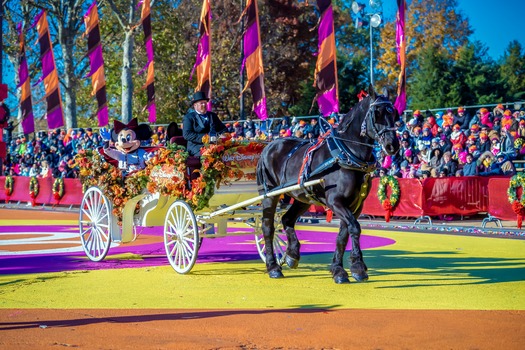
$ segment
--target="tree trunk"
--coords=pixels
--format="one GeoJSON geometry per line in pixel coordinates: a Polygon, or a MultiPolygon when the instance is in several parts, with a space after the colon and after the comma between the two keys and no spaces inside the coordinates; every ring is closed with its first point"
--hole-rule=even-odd
{"type": "Polygon", "coordinates": [[[132,118],[132,97],[133,93],[132,70],[132,60],[134,48],[134,35],[132,30],[128,30],[125,35],[125,39],[123,45],[123,63],[121,79],[122,89],[122,122],[126,124],[130,122],[132,118]]]}
{"type": "Polygon", "coordinates": [[[65,72],[63,80],[64,84],[63,87],[64,91],[63,94],[64,98],[63,109],[66,127],[67,129],[72,128],[78,128],[77,117],[77,100],[76,93],[78,86],[78,81],[74,72],[73,53],[72,36],[69,36],[66,43],[61,45],[63,54],[64,72],[65,72]]]}

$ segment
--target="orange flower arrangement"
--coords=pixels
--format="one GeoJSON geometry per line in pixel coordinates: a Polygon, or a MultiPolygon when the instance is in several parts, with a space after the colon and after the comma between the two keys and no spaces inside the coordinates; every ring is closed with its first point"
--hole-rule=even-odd
{"type": "MultiPolygon", "coordinates": [[[[242,152],[260,153],[265,146],[263,143],[234,141],[230,139],[221,141],[217,144],[206,144],[203,150],[201,158],[201,168],[195,171],[200,174],[188,184],[188,179],[186,162],[188,155],[184,147],[172,144],[165,148],[158,149],[155,154],[146,164],[146,168],[123,178],[122,174],[119,169],[104,161],[98,152],[88,151],[82,151],[75,158],[75,165],[79,167],[80,180],[83,186],[83,191],[92,186],[97,186],[113,203],[114,207],[113,212],[121,223],[122,217],[122,210],[129,199],[140,194],[145,190],[153,194],[157,193],[177,199],[184,200],[195,210],[200,210],[207,207],[209,200],[219,186],[242,178],[255,179],[255,174],[245,174],[241,169],[241,165],[236,160],[223,160],[226,152],[234,152],[242,147],[242,152]]],[[[136,212],[141,209],[137,205],[136,212]]]]}

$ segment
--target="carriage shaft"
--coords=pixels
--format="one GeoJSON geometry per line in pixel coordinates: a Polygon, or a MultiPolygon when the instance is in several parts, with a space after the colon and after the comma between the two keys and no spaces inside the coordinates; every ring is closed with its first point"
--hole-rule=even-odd
{"type": "Polygon", "coordinates": [[[324,182],[323,178],[315,180],[308,181],[302,184],[298,184],[277,190],[269,192],[236,204],[216,211],[211,213],[207,215],[203,215],[202,218],[206,220],[232,211],[238,208],[245,207],[252,204],[260,201],[266,198],[271,197],[278,196],[285,193],[301,189],[305,187],[310,187],[324,182]]]}

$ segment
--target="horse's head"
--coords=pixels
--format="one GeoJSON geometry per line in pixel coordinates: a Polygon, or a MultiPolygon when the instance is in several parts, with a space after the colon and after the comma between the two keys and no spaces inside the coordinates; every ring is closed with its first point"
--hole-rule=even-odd
{"type": "Polygon", "coordinates": [[[378,95],[370,85],[368,96],[358,103],[351,112],[351,116],[347,115],[344,119],[348,119],[343,121],[340,129],[339,132],[344,134],[350,125],[351,120],[355,120],[360,122],[360,136],[377,141],[388,155],[394,155],[399,149],[400,144],[396,134],[395,122],[399,117],[398,113],[389,99],[388,92],[386,89],[383,95],[378,95]]]}

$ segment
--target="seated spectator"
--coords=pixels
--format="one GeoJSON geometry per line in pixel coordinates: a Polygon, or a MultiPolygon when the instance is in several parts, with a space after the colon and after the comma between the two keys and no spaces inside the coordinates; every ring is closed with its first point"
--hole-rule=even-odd
{"type": "Polygon", "coordinates": [[[520,119],[518,123],[517,136],[518,137],[520,137],[525,138],[525,119],[520,119]]]}
{"type": "Polygon", "coordinates": [[[480,122],[482,126],[485,126],[489,128],[490,129],[492,129],[494,125],[493,122],[493,118],[491,114],[488,110],[487,108],[481,108],[480,111],[480,122]]]}
{"type": "Polygon", "coordinates": [[[491,146],[491,142],[489,141],[488,134],[484,132],[481,132],[479,136],[478,148],[481,153],[483,153],[489,151],[490,151],[491,146]]]}
{"type": "Polygon", "coordinates": [[[438,171],[441,174],[442,170],[446,170],[447,176],[450,174],[450,175],[454,175],[457,170],[458,167],[457,162],[452,159],[452,157],[451,152],[448,151],[443,154],[443,162],[438,171]]]}
{"type": "Polygon", "coordinates": [[[452,150],[452,145],[446,137],[442,136],[439,143],[442,153],[449,152],[452,150]]]}
{"type": "Polygon", "coordinates": [[[496,155],[501,152],[500,151],[501,145],[500,147],[500,142],[499,137],[497,132],[491,131],[491,133],[489,136],[489,138],[491,142],[490,150],[494,156],[495,155],[496,155]]]}
{"type": "Polygon", "coordinates": [[[389,173],[389,175],[390,175],[397,178],[402,178],[402,175],[400,167],[396,162],[392,163],[389,173]]]}
{"type": "Polygon", "coordinates": [[[487,151],[483,153],[482,153],[476,162],[478,166],[478,173],[485,172],[489,170],[491,165],[494,160],[494,156],[491,151],[487,151]]]}
{"type": "Polygon", "coordinates": [[[496,157],[495,161],[493,161],[490,167],[487,171],[481,172],[478,174],[481,176],[493,176],[500,175],[511,176],[515,174],[515,169],[512,163],[504,154],[500,153],[496,157]]]}
{"type": "Polygon", "coordinates": [[[450,136],[450,140],[453,145],[459,144],[463,147],[465,144],[467,139],[465,135],[458,124],[455,124],[452,129],[452,132],[450,136]]]}
{"type": "Polygon", "coordinates": [[[479,175],[478,168],[477,164],[474,162],[474,158],[472,154],[468,153],[466,156],[466,162],[463,167],[463,176],[475,176],[479,175]]]}
{"type": "Polygon", "coordinates": [[[464,107],[459,107],[457,112],[458,112],[456,117],[454,123],[459,125],[462,130],[468,130],[470,126],[469,127],[470,119],[471,119],[468,113],[467,114],[464,107]]]}
{"type": "Polygon", "coordinates": [[[507,127],[505,127],[501,129],[500,136],[500,152],[505,155],[508,159],[512,161],[516,158],[517,153],[514,147],[514,140],[512,136],[509,132],[507,127]]]}
{"type": "Polygon", "coordinates": [[[423,179],[423,180],[431,177],[431,175],[430,171],[426,170],[425,170],[421,172],[421,179],[423,179]]]}
{"type": "Polygon", "coordinates": [[[44,178],[52,177],[52,170],[49,166],[49,164],[47,161],[43,160],[41,164],[41,170],[39,176],[39,177],[44,178]]]}
{"type": "Polygon", "coordinates": [[[444,178],[448,177],[448,169],[444,168],[439,171],[438,176],[440,178],[444,178]]]}

